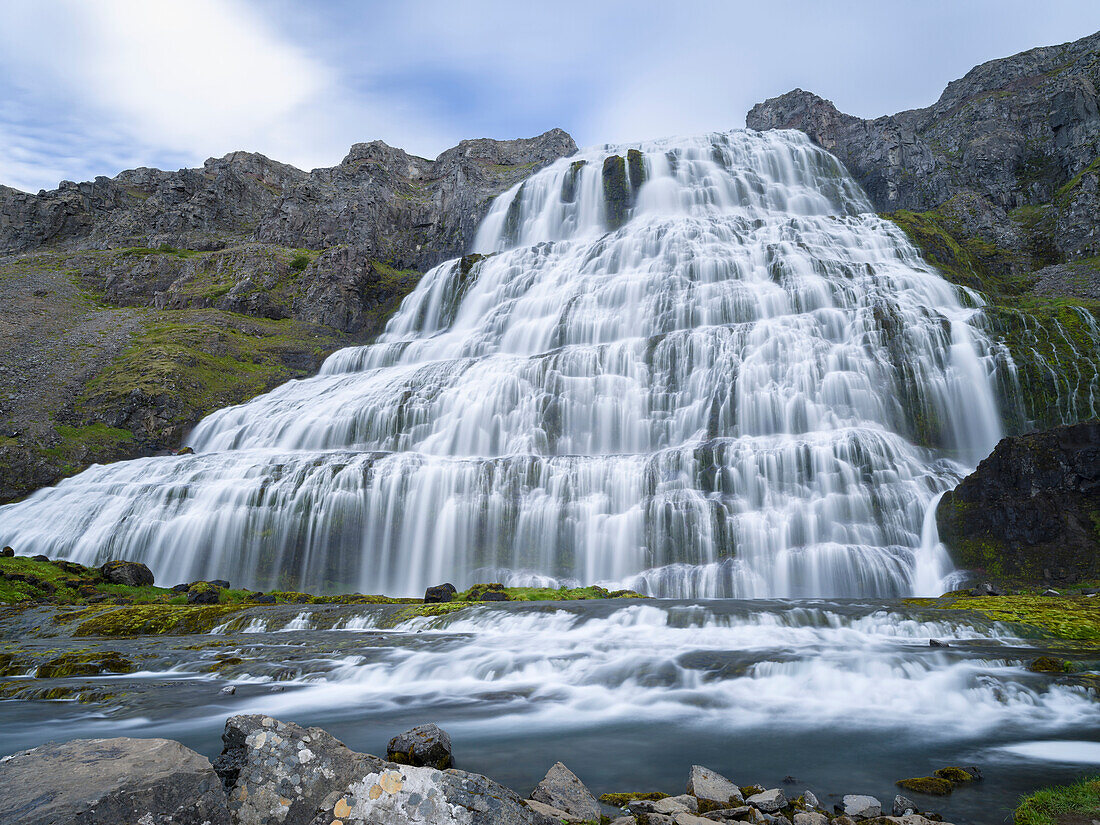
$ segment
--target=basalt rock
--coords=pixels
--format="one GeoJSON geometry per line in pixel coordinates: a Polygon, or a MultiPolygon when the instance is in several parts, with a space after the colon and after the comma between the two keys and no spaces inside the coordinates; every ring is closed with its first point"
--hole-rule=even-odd
{"type": "Polygon", "coordinates": [[[144,563],[117,560],[104,563],[99,570],[105,580],[111,583],[137,587],[138,586],[151,586],[155,583],[153,574],[144,563]]]}
{"type": "Polygon", "coordinates": [[[230,817],[224,790],[208,759],[172,740],[114,738],[51,743],[0,759],[0,820],[7,825],[58,825],[63,822],[84,825],[116,825],[120,823],[151,823],[155,825],[229,825],[230,817]]]}
{"type": "Polygon", "coordinates": [[[392,762],[420,767],[432,767],[442,770],[451,767],[453,762],[450,736],[433,723],[415,727],[402,733],[390,740],[387,750],[387,759],[392,762]]]}
{"type": "Polygon", "coordinates": [[[944,494],[935,513],[941,539],[950,550],[957,565],[1006,583],[1023,584],[1051,583],[1070,584],[1100,577],[1100,422],[1091,422],[1003,439],[987,459],[955,489],[944,494]]]}

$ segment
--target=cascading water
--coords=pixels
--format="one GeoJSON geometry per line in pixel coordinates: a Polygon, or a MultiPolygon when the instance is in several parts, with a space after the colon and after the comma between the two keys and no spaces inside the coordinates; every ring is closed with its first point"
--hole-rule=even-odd
{"type": "Polygon", "coordinates": [[[936,590],[951,566],[929,537],[925,517],[932,500],[990,451],[1001,433],[987,342],[954,288],[923,263],[898,229],[878,216],[837,160],[796,132],[735,132],[587,150],[550,166],[498,200],[481,226],[474,255],[430,270],[375,344],[338,351],[318,374],[204,419],[190,436],[195,456],[145,459],[97,467],[0,511],[0,543],[87,563],[121,557],[147,562],[162,582],[219,576],[245,585],[414,594],[441,580],[612,583],[666,597],[888,596],[936,590]]]}

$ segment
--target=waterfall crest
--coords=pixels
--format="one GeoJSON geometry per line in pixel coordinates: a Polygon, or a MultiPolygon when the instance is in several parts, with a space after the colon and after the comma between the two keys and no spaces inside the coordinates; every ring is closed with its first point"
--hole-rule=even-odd
{"type": "Polygon", "coordinates": [[[892,596],[932,588],[950,564],[920,544],[928,505],[990,451],[1001,434],[987,336],[970,321],[979,299],[947,283],[924,262],[895,226],[879,217],[838,161],[798,132],[733,132],[585,150],[546,168],[498,199],[480,227],[474,254],[434,267],[405,301],[376,344],[335,352],[318,374],[205,418],[189,437],[194,456],[143,459],[94,468],[0,511],[0,543],[88,564],[116,557],[145,561],[163,582],[220,577],[242,585],[416,595],[440,580],[612,584],[673,597],[892,596]]]}

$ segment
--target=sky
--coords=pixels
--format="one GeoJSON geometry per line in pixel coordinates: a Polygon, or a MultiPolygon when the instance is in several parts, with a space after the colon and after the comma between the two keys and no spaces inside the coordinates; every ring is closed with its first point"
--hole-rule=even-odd
{"type": "Polygon", "coordinates": [[[555,127],[565,128],[581,146],[738,128],[752,104],[797,87],[815,91],[849,113],[871,118],[933,103],[947,83],[981,62],[1039,46],[1070,41],[1100,30],[1100,3],[1095,0],[949,0],[841,2],[778,0],[554,1],[422,0],[0,0],[0,183],[30,192],[145,165],[174,170],[243,148],[307,169],[339,163],[352,143],[377,139],[429,158],[467,137],[530,137],[555,127]]]}

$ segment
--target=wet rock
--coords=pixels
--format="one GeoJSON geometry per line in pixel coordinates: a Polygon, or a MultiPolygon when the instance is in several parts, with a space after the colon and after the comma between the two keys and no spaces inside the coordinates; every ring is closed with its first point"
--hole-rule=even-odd
{"type": "Polygon", "coordinates": [[[916,813],[918,809],[917,805],[910,799],[902,795],[896,795],[893,802],[892,809],[893,816],[897,817],[904,816],[911,813],[916,813]]]}
{"type": "Polygon", "coordinates": [[[190,447],[184,447],[175,451],[174,454],[177,456],[194,455],[194,450],[190,447]]]}
{"type": "Polygon", "coordinates": [[[599,820],[601,811],[598,800],[564,764],[557,762],[550,769],[531,794],[531,798],[586,820],[599,820]]]}
{"type": "Polygon", "coordinates": [[[828,819],[826,815],[817,811],[802,811],[794,814],[793,821],[793,825],[828,825],[828,819]]]}
{"type": "Polygon", "coordinates": [[[236,692],[236,687],[231,685],[222,688],[220,693],[224,695],[234,695],[236,692]]]}
{"type": "Polygon", "coordinates": [[[497,601],[509,601],[507,594],[501,591],[495,590],[488,590],[480,595],[480,601],[484,602],[497,601]]]}
{"type": "Polygon", "coordinates": [[[51,743],[0,759],[0,821],[8,825],[58,825],[63,822],[84,825],[116,825],[120,823],[155,823],[159,825],[229,825],[230,820],[224,790],[208,760],[177,742],[162,739],[112,738],[51,743]]]}
{"type": "Polygon", "coordinates": [[[4,546],[0,552],[0,557],[5,557],[7,558],[14,557],[15,553],[13,548],[9,546],[4,546]]]}
{"type": "Polygon", "coordinates": [[[113,560],[102,565],[99,570],[104,579],[110,583],[135,587],[154,585],[154,575],[144,563],[119,560],[113,560]]]}
{"type": "Polygon", "coordinates": [[[765,813],[773,813],[785,807],[788,803],[784,792],[780,789],[769,789],[759,793],[755,794],[744,800],[750,805],[765,813]]]}
{"type": "Polygon", "coordinates": [[[209,582],[197,582],[190,585],[187,591],[187,603],[191,605],[204,605],[217,604],[220,599],[220,589],[209,582]]]}
{"type": "Polygon", "coordinates": [[[32,557],[32,560],[38,562],[49,562],[50,560],[48,556],[41,554],[39,554],[32,557]]]}
{"type": "Polygon", "coordinates": [[[365,774],[344,786],[344,790],[330,794],[320,806],[312,825],[332,825],[335,821],[347,825],[403,825],[407,823],[430,823],[434,825],[554,825],[553,821],[529,807],[517,794],[482,776],[452,769],[444,772],[432,768],[388,764],[365,774]]]}
{"type": "Polygon", "coordinates": [[[954,784],[960,784],[975,781],[978,777],[974,776],[968,769],[952,766],[934,770],[933,775],[942,779],[946,779],[954,784]]]}
{"type": "Polygon", "coordinates": [[[953,789],[952,782],[938,777],[915,777],[896,781],[897,785],[902,788],[917,793],[940,796],[950,794],[953,789]]]}
{"type": "Polygon", "coordinates": [[[881,813],[881,802],[876,798],[866,795],[845,795],[840,803],[834,806],[836,813],[846,815],[856,820],[868,819],[878,817],[881,813]]]}
{"type": "Polygon", "coordinates": [[[275,595],[259,593],[253,595],[250,599],[250,601],[260,604],[274,604],[277,602],[275,595]]]}
{"type": "Polygon", "coordinates": [[[934,639],[930,639],[929,644],[930,647],[941,648],[949,648],[950,644],[946,642],[934,639]]]}
{"type": "Polygon", "coordinates": [[[186,593],[190,587],[190,584],[186,583],[180,583],[170,588],[171,592],[178,593],[186,593]]]}
{"type": "Polygon", "coordinates": [[[287,825],[308,825],[321,807],[330,797],[358,779],[384,770],[387,764],[377,757],[352,751],[330,734],[319,728],[306,729],[262,715],[239,715],[228,718],[223,735],[224,750],[214,763],[214,769],[223,781],[234,825],[266,825],[272,821],[287,825]]]}
{"type": "Polygon", "coordinates": [[[803,793],[803,799],[806,805],[812,808],[820,808],[821,806],[819,801],[815,794],[807,788],[803,793]]]}
{"type": "Polygon", "coordinates": [[[738,806],[745,802],[739,787],[723,776],[703,766],[692,765],[687,784],[687,793],[697,798],[700,804],[700,809],[724,808],[738,806]]]}
{"type": "Polygon", "coordinates": [[[396,736],[390,740],[387,750],[387,759],[392,762],[420,767],[433,767],[441,770],[451,767],[453,763],[451,741],[449,735],[433,723],[415,727],[396,736]]]}
{"type": "Polygon", "coordinates": [[[970,595],[975,597],[986,596],[1000,596],[1004,595],[1004,591],[991,583],[985,582],[971,589],[970,595]]]}
{"type": "Polygon", "coordinates": [[[227,589],[231,588],[230,582],[226,580],[219,580],[215,579],[208,582],[208,583],[216,588],[227,589]]]}
{"type": "Polygon", "coordinates": [[[1046,589],[1039,595],[1049,597],[1059,596],[1060,595],[1059,591],[1052,589],[1046,589]]]}
{"type": "Polygon", "coordinates": [[[446,583],[444,584],[430,587],[425,590],[424,603],[443,603],[450,602],[458,591],[453,584],[446,583]]]}

